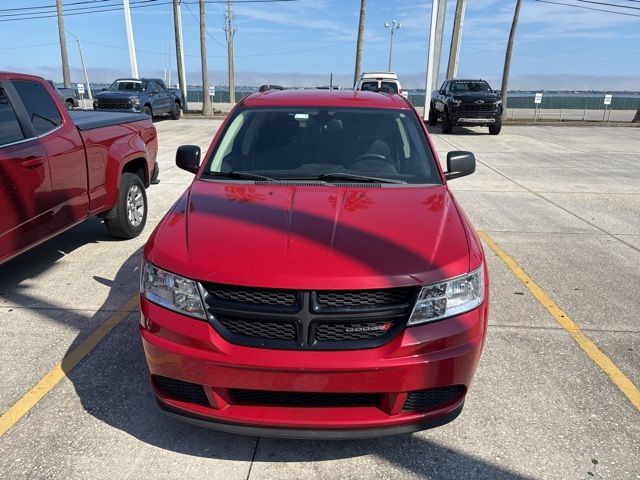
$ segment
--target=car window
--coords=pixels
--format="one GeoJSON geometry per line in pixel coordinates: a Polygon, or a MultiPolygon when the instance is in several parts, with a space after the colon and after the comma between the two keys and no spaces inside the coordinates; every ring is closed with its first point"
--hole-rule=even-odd
{"type": "Polygon", "coordinates": [[[381,83],[381,87],[383,90],[389,89],[390,93],[395,93],[396,95],[399,91],[397,82],[382,81],[381,83]]]}
{"type": "Polygon", "coordinates": [[[166,89],[163,83],[159,81],[153,81],[154,85],[157,91],[162,91],[166,89]]]}
{"type": "Polygon", "coordinates": [[[108,87],[108,91],[142,91],[142,81],[135,81],[129,80],[127,81],[115,81],[108,87]]]}
{"type": "Polygon", "coordinates": [[[423,131],[416,117],[411,112],[391,109],[355,108],[292,108],[245,108],[237,110],[225,129],[204,171],[209,173],[237,171],[248,172],[280,179],[300,178],[309,179],[317,178],[321,175],[339,173],[380,177],[416,184],[429,184],[440,183],[440,177],[423,131]]]}
{"type": "Polygon", "coordinates": [[[450,83],[446,81],[441,85],[440,90],[441,91],[445,91],[446,93],[449,84],[450,83]]]}
{"type": "Polygon", "coordinates": [[[456,93],[461,93],[488,92],[492,92],[492,90],[487,82],[481,81],[457,81],[452,83],[452,91],[456,93]]]}
{"type": "Polygon", "coordinates": [[[53,100],[46,89],[38,82],[32,81],[14,80],[12,82],[20,97],[26,109],[37,135],[42,135],[58,127],[62,122],[61,116],[53,100]]]}
{"type": "Polygon", "coordinates": [[[378,89],[378,81],[366,81],[362,82],[360,90],[364,91],[377,91],[378,89]]]}
{"type": "Polygon", "coordinates": [[[25,138],[21,128],[14,111],[3,89],[0,87],[0,147],[7,144],[22,140],[25,138]]]}

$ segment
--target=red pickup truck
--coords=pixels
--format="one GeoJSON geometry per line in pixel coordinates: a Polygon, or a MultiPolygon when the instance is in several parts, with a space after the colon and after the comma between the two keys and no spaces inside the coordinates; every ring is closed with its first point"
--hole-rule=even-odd
{"type": "Polygon", "coordinates": [[[150,119],[143,114],[94,112],[69,112],[60,104],[56,93],[44,79],[29,75],[0,72],[0,264],[94,215],[102,217],[109,232],[118,238],[133,238],[141,233],[146,223],[147,203],[145,190],[157,177],[157,133],[150,119]]]}

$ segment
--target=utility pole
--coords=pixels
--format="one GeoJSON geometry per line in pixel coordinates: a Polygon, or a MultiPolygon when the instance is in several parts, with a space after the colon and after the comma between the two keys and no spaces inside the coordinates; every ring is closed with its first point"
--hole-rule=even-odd
{"type": "Polygon", "coordinates": [[[363,47],[365,25],[366,7],[366,0],[361,0],[360,13],[357,39],[356,50],[355,68],[354,75],[354,80],[353,85],[355,86],[360,76],[361,72],[362,49],[363,47]]]}
{"type": "Polygon", "coordinates": [[[515,37],[522,1],[523,0],[516,0],[516,4],[506,52],[504,66],[501,89],[501,93],[503,112],[503,117],[506,116],[507,108],[507,94],[511,61],[513,45],[515,37]]]}
{"type": "Polygon", "coordinates": [[[70,74],[65,36],[63,15],[62,0],[56,0],[57,15],[57,19],[61,54],[62,64],[63,82],[65,88],[71,88],[71,83],[70,74]]]}
{"type": "Polygon", "coordinates": [[[181,93],[183,111],[187,112],[187,101],[186,78],[184,64],[184,54],[182,42],[182,26],[180,4],[182,0],[173,0],[174,25],[175,33],[176,54],[177,64],[179,89],[181,93]]]}
{"type": "Polygon", "coordinates": [[[423,117],[425,121],[427,121],[433,87],[432,79],[433,75],[433,69],[435,46],[436,27],[437,21],[438,0],[432,0],[431,16],[429,34],[429,40],[426,77],[424,110],[423,117]]]}
{"type": "Polygon", "coordinates": [[[206,51],[206,40],[205,5],[205,0],[199,0],[200,14],[200,38],[201,60],[203,99],[202,115],[212,114],[212,105],[209,93],[209,88],[206,51]]]}
{"type": "Polygon", "coordinates": [[[461,35],[464,22],[464,17],[466,4],[466,0],[457,0],[452,36],[448,66],[447,71],[447,81],[456,78],[457,74],[461,41],[461,35]]]}
{"type": "Polygon", "coordinates": [[[134,40],[132,27],[130,7],[129,4],[129,0],[123,0],[124,11],[128,45],[130,61],[131,74],[133,78],[139,78],[138,71],[137,60],[136,56],[134,40]]]}
{"type": "Polygon", "coordinates": [[[233,44],[234,36],[237,30],[234,25],[234,16],[232,12],[232,0],[227,0],[227,12],[225,16],[226,23],[224,29],[226,33],[228,48],[228,73],[229,95],[229,102],[235,105],[235,82],[234,59],[233,44]]]}
{"type": "Polygon", "coordinates": [[[385,27],[390,29],[390,46],[389,50],[388,69],[389,73],[391,71],[392,59],[393,40],[395,32],[395,31],[401,27],[401,24],[395,20],[393,20],[391,24],[387,23],[385,23],[385,27]]]}
{"type": "Polygon", "coordinates": [[[80,38],[76,36],[72,33],[67,30],[67,34],[68,33],[73,37],[74,37],[77,42],[78,47],[80,56],[81,63],[84,75],[87,93],[89,101],[93,99],[87,71],[83,56],[83,52],[81,47],[80,38]]]}
{"type": "Polygon", "coordinates": [[[438,82],[439,76],[442,45],[446,12],[447,0],[440,0],[437,11],[436,30],[434,48],[434,54],[432,78],[432,85],[433,89],[438,88],[439,84],[438,82]]]}

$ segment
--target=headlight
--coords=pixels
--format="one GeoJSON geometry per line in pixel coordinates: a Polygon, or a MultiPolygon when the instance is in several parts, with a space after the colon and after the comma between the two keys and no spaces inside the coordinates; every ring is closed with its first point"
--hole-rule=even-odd
{"type": "Polygon", "coordinates": [[[144,260],[141,276],[141,293],[148,300],[169,309],[195,317],[202,319],[206,319],[206,315],[196,282],[165,271],[144,260]]]}
{"type": "Polygon", "coordinates": [[[496,107],[497,106],[502,104],[502,100],[497,100],[495,103],[496,107]]]}
{"type": "Polygon", "coordinates": [[[483,266],[470,273],[435,284],[424,286],[420,292],[415,307],[407,325],[414,325],[438,320],[469,311],[480,305],[484,298],[484,279],[483,266]]]}
{"type": "Polygon", "coordinates": [[[98,101],[99,100],[95,99],[93,101],[93,108],[96,109],[98,108],[98,101]]]}
{"type": "Polygon", "coordinates": [[[140,105],[140,99],[138,98],[132,98],[131,101],[133,107],[139,107],[140,105]]]}

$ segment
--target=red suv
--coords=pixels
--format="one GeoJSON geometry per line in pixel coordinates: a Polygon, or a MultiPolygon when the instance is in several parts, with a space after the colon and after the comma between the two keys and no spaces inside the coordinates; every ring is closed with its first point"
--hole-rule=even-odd
{"type": "Polygon", "coordinates": [[[199,147],[183,146],[177,152],[176,165],[196,174],[193,182],[164,218],[146,245],[141,278],[141,335],[153,388],[162,410],[185,421],[237,433],[305,438],[353,438],[405,433],[445,424],[459,415],[484,344],[488,310],[488,277],[481,243],[445,182],[475,171],[475,157],[469,152],[449,152],[446,172],[442,172],[425,126],[411,105],[402,96],[371,92],[286,90],[257,93],[239,102],[220,128],[202,162],[199,147]]]}

